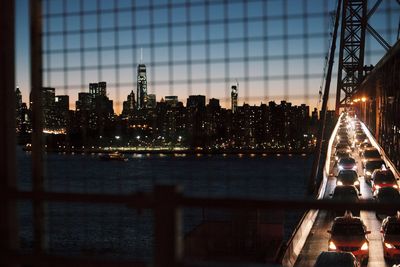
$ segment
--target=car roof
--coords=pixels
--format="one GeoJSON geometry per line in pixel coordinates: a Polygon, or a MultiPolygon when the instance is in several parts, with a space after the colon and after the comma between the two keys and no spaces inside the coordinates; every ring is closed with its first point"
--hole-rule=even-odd
{"type": "Polygon", "coordinates": [[[379,152],[379,150],[372,146],[373,147],[366,147],[364,150],[364,152],[369,151],[374,151],[375,150],[379,152]]]}
{"type": "Polygon", "coordinates": [[[357,189],[353,186],[351,185],[343,185],[345,186],[335,187],[334,191],[336,192],[340,191],[345,192],[354,191],[352,190],[357,191],[357,189]]]}
{"type": "Polygon", "coordinates": [[[339,162],[345,161],[346,162],[355,162],[355,159],[351,157],[344,157],[340,159],[339,162]]]}
{"type": "Polygon", "coordinates": [[[376,175],[380,174],[378,175],[390,175],[394,176],[393,172],[389,169],[376,169],[375,171],[374,169],[374,174],[376,175]]]}
{"type": "Polygon", "coordinates": [[[350,173],[356,173],[354,174],[358,175],[357,171],[350,169],[342,169],[344,170],[339,170],[338,174],[339,176],[342,172],[343,174],[350,173]]]}
{"type": "Polygon", "coordinates": [[[346,211],[345,215],[340,217],[336,217],[333,222],[333,226],[335,224],[359,224],[364,225],[362,219],[359,217],[352,216],[351,212],[346,211]]]}
{"type": "Polygon", "coordinates": [[[354,266],[354,263],[356,259],[354,255],[352,253],[348,252],[326,252],[326,251],[320,253],[314,266],[315,267],[335,267],[337,266],[350,267],[354,266]]]}
{"type": "Polygon", "coordinates": [[[385,161],[381,158],[371,158],[373,159],[368,159],[365,161],[365,165],[370,164],[375,164],[379,162],[383,165],[385,165],[386,167],[386,165],[385,161]]]}

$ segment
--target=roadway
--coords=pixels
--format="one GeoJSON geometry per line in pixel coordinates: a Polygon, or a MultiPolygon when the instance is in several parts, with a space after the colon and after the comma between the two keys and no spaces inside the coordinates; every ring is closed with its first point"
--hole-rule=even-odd
{"type": "MultiPolygon", "coordinates": [[[[308,267],[312,267],[320,253],[328,250],[328,243],[329,235],[327,232],[331,227],[332,223],[332,219],[325,210],[320,210],[303,247],[297,259],[295,266],[308,267]]],[[[369,249],[369,258],[368,267],[381,267],[392,266],[392,264],[386,263],[384,259],[380,230],[381,222],[376,217],[374,211],[361,211],[360,216],[367,227],[371,232],[368,236],[370,248],[369,249]]],[[[330,198],[329,194],[332,193],[336,185],[336,176],[335,178],[336,170],[334,157],[331,157],[331,168],[329,172],[330,174],[327,181],[324,198],[330,198]]],[[[360,177],[360,185],[361,199],[372,199],[372,193],[371,188],[365,181],[363,177],[360,177]]],[[[361,161],[356,148],[353,153],[353,157],[356,159],[358,166],[358,172],[359,176],[362,176],[362,170],[361,161]]],[[[331,152],[335,152],[333,148],[331,152]]]]}

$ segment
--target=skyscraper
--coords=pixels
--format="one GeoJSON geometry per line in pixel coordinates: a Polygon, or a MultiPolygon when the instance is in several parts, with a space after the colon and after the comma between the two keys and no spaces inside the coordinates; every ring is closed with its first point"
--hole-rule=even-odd
{"type": "Polygon", "coordinates": [[[18,132],[20,130],[23,119],[22,108],[22,95],[20,90],[19,87],[17,87],[15,92],[16,98],[16,127],[18,132]]]}
{"type": "Polygon", "coordinates": [[[78,99],[76,102],[76,111],[89,111],[91,110],[93,101],[92,100],[91,94],[86,92],[81,92],[79,93],[78,94],[78,99]]]}
{"type": "Polygon", "coordinates": [[[146,108],[147,106],[148,97],[147,92],[147,83],[146,66],[143,64],[139,64],[137,68],[137,108],[140,109],[146,108]]]}
{"type": "Polygon", "coordinates": [[[123,102],[123,108],[122,115],[126,116],[131,115],[133,115],[133,113],[136,108],[135,95],[133,91],[133,89],[130,94],[127,96],[127,100],[123,102]]]}
{"type": "Polygon", "coordinates": [[[236,85],[232,85],[231,88],[231,107],[232,113],[235,113],[237,109],[237,105],[238,99],[237,101],[238,95],[238,84],[236,85]]]}
{"type": "Polygon", "coordinates": [[[166,96],[165,99],[165,103],[170,106],[172,107],[176,107],[178,103],[178,96],[166,96]]]}
{"type": "Polygon", "coordinates": [[[98,96],[105,96],[107,95],[106,86],[106,82],[100,82],[98,83],[90,83],[89,86],[89,92],[92,96],[94,98],[98,96]]]}
{"type": "Polygon", "coordinates": [[[59,128],[64,128],[64,130],[67,126],[69,111],[69,96],[67,95],[57,95],[59,96],[55,96],[55,112],[56,126],[59,128]]]}
{"type": "Polygon", "coordinates": [[[147,107],[150,108],[154,109],[156,106],[156,95],[154,94],[148,94],[147,103],[147,107]]]}
{"type": "Polygon", "coordinates": [[[187,108],[205,108],[206,97],[203,95],[190,95],[188,99],[187,97],[187,108]]]}

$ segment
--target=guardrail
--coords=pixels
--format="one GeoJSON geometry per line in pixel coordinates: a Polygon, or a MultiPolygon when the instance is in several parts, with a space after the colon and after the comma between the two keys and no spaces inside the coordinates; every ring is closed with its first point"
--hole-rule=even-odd
{"type": "MultiPolygon", "coordinates": [[[[304,214],[299,223],[296,227],[291,237],[287,243],[285,252],[282,259],[282,266],[287,267],[294,266],[301,251],[311,230],[314,223],[317,217],[319,210],[309,210],[304,214]]],[[[326,157],[325,165],[323,171],[323,178],[318,191],[317,195],[317,199],[323,199],[325,194],[327,182],[328,181],[330,166],[330,159],[332,152],[332,148],[333,144],[340,122],[340,120],[343,115],[340,115],[328,143],[328,147],[326,157]]]]}

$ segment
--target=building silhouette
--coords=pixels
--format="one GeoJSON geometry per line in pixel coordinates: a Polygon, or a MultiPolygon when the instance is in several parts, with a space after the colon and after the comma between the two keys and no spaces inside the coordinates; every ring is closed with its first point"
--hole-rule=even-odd
{"type": "Polygon", "coordinates": [[[232,113],[235,113],[237,109],[238,101],[238,84],[236,85],[232,85],[231,88],[231,107],[232,113]]]}
{"type": "MultiPolygon", "coordinates": [[[[186,100],[186,106],[178,100],[178,96],[169,95],[157,102],[155,94],[147,94],[147,83],[146,68],[145,64],[138,64],[138,72],[137,95],[132,89],[123,103],[123,109],[120,115],[115,114],[113,108],[113,101],[107,97],[107,82],[90,83],[88,92],[79,92],[75,111],[69,110],[69,95],[55,95],[55,88],[47,87],[42,88],[44,120],[44,128],[47,134],[66,134],[65,138],[51,138],[51,145],[76,147],[87,146],[169,147],[182,146],[190,148],[215,149],[268,149],[279,150],[308,149],[312,147],[318,118],[318,114],[315,110],[310,118],[309,106],[304,104],[297,106],[283,100],[278,104],[272,101],[267,104],[251,105],[245,103],[241,106],[238,105],[238,84],[231,86],[231,109],[222,108],[219,99],[211,98],[206,105],[206,95],[190,95],[186,100]]],[[[16,91],[17,121],[17,132],[21,127],[22,116],[28,117],[25,121],[29,121],[29,111],[24,113],[21,93],[17,87],[16,91]]],[[[329,120],[334,120],[334,113],[328,113],[329,120]]]]}
{"type": "Polygon", "coordinates": [[[145,64],[139,64],[137,68],[137,109],[142,109],[147,107],[148,96],[147,93],[147,79],[146,68],[145,64]]]}

